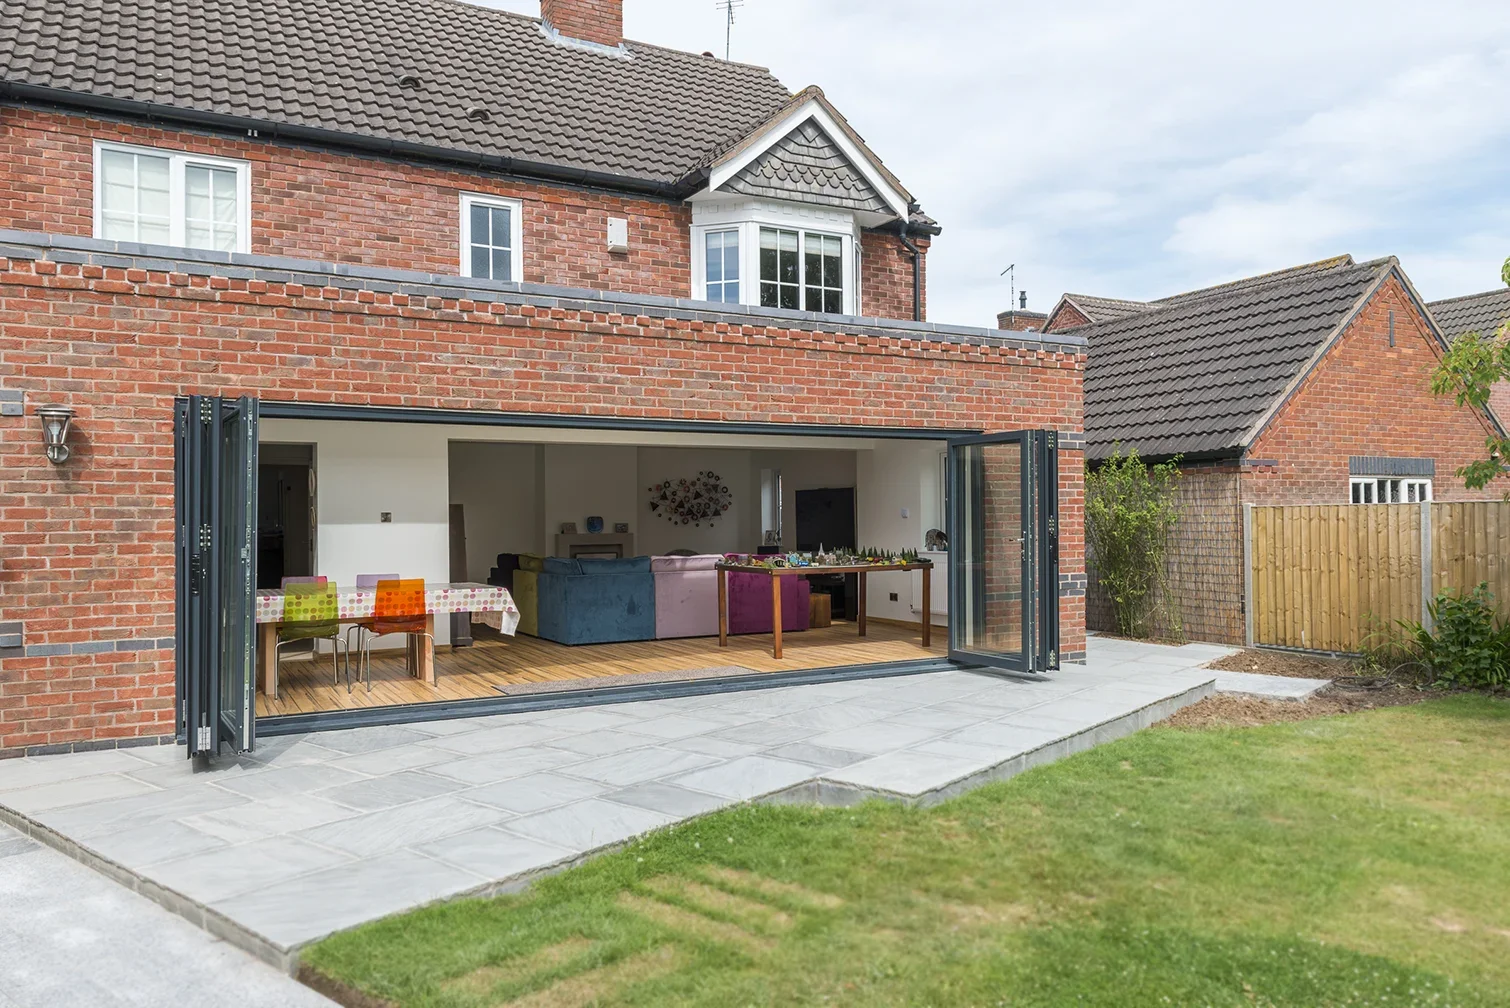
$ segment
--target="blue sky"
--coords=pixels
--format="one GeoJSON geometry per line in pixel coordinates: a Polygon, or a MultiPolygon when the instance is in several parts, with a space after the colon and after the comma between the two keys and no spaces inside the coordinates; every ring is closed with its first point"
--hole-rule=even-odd
{"type": "MultiPolygon", "coordinates": [[[[1503,3],[1438,0],[1273,0],[1261,5],[1189,0],[1067,0],[1033,3],[967,0],[746,0],[734,23],[733,59],[768,66],[791,90],[818,83],[944,228],[930,255],[929,314],[935,321],[987,325],[1009,301],[1007,279],[997,274],[1011,262],[1033,308],[1044,310],[1065,290],[1145,299],[1345,252],[1362,259],[1394,254],[1428,300],[1492,289],[1510,244],[1510,18],[1503,3]]],[[[712,0],[625,0],[627,36],[690,51],[723,51],[723,21],[712,0]]],[[[537,15],[537,0],[488,0],[494,6],[537,15]]]]}

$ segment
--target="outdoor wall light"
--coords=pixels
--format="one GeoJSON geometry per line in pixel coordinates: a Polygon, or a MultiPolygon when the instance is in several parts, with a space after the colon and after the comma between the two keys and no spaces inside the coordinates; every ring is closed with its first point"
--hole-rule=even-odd
{"type": "Polygon", "coordinates": [[[41,419],[44,433],[45,449],[48,459],[55,464],[61,464],[69,458],[70,451],[66,443],[74,410],[65,406],[54,404],[36,408],[36,413],[41,419]]]}

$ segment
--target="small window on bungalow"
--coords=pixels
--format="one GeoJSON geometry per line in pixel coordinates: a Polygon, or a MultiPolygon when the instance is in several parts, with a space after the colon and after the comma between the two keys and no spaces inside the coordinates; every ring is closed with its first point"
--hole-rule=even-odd
{"type": "Polygon", "coordinates": [[[250,250],[250,170],[246,162],[97,141],[94,150],[95,238],[234,252],[250,250]]]}
{"type": "Polygon", "coordinates": [[[1393,477],[1352,477],[1351,482],[1351,503],[1359,504],[1422,503],[1432,501],[1431,479],[1393,477]]]}
{"type": "Polygon", "coordinates": [[[517,282],[522,280],[521,246],[522,242],[522,206],[518,201],[485,196],[465,194],[461,197],[461,270],[463,276],[517,282]]]}

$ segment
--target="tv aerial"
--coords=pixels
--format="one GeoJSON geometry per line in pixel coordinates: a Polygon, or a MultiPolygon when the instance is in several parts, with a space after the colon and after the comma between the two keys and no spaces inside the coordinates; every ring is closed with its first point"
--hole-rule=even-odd
{"type": "Polygon", "coordinates": [[[726,61],[730,59],[731,48],[732,30],[736,15],[736,10],[744,5],[745,0],[717,0],[715,8],[724,12],[726,24],[726,50],[725,57],[726,61]]]}

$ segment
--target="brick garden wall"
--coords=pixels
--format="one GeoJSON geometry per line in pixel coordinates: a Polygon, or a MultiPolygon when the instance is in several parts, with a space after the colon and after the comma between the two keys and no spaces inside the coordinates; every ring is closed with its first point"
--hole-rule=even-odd
{"type": "MultiPolygon", "coordinates": [[[[527,282],[683,298],[690,294],[691,210],[686,203],[541,184],[266,141],[251,140],[0,105],[0,228],[88,237],[93,234],[93,141],[97,139],[239,159],[251,163],[252,253],[454,275],[459,273],[460,194],[467,191],[522,200],[523,277],[527,282]],[[630,252],[618,254],[605,250],[608,217],[626,217],[630,223],[630,252]]],[[[894,235],[867,232],[862,239],[861,315],[912,319],[911,258],[894,235]]]]}
{"type": "MultiPolygon", "coordinates": [[[[1043,427],[1080,431],[1083,355],[1074,348],[983,344],[897,327],[863,333],[790,328],[723,316],[669,317],[477,290],[476,297],[313,271],[288,282],[289,271],[217,267],[201,264],[135,266],[119,255],[8,246],[0,259],[0,370],[5,388],[25,390],[29,415],[0,422],[0,620],[24,620],[28,653],[0,653],[0,751],[165,735],[173,729],[173,594],[172,398],[187,393],[251,394],[270,399],[636,417],[1004,429],[1043,427]],[[61,467],[44,461],[33,406],[55,398],[77,409],[72,459],[61,467]]],[[[1061,601],[1062,649],[1070,658],[1084,653],[1082,452],[1068,451],[1061,460],[1062,568],[1071,584],[1061,601]]]]}

